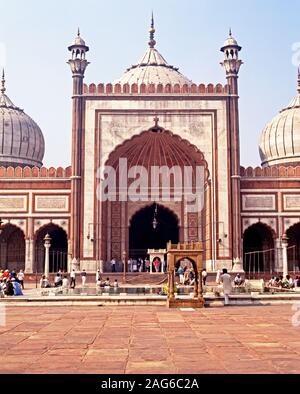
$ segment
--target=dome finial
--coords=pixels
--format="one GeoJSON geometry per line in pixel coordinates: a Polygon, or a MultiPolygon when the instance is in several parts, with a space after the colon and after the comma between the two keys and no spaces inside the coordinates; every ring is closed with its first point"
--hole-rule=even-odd
{"type": "Polygon", "coordinates": [[[6,82],[5,79],[5,71],[3,67],[2,75],[2,79],[1,83],[2,85],[1,89],[1,93],[4,94],[6,90],[5,83],[6,82]]]}
{"type": "Polygon", "coordinates": [[[300,65],[298,68],[298,86],[297,89],[299,95],[300,93],[300,65]]]}
{"type": "Polygon", "coordinates": [[[230,26],[229,31],[229,37],[232,37],[232,30],[230,26]]]}
{"type": "Polygon", "coordinates": [[[152,12],[151,23],[151,27],[149,31],[150,33],[150,37],[149,46],[150,48],[154,48],[156,44],[156,42],[154,38],[155,30],[156,32],[155,28],[154,19],[153,10],[152,12]]]}
{"type": "Polygon", "coordinates": [[[80,28],[78,26],[78,29],[77,36],[80,37],[80,28]]]}

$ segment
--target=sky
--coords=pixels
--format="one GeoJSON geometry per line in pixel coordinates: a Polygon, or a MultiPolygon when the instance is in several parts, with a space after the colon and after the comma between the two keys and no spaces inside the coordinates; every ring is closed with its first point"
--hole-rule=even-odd
{"type": "Polygon", "coordinates": [[[138,61],[147,48],[149,24],[152,10],[155,16],[157,48],[170,64],[179,67],[181,72],[196,83],[226,83],[225,74],[220,65],[223,57],[220,48],[228,35],[229,26],[243,49],[240,56],[245,63],[241,69],[239,81],[240,91],[240,122],[241,162],[243,166],[260,165],[258,146],[260,134],[265,125],[296,95],[297,77],[297,64],[300,60],[300,29],[299,24],[300,0],[184,0],[25,0],[0,0],[0,67],[5,66],[8,96],[40,125],[45,138],[46,150],[44,162],[46,166],[69,166],[71,161],[71,104],[72,82],[71,71],[66,63],[69,58],[67,47],[73,40],[79,26],[83,37],[90,48],[88,59],[91,63],[86,72],[86,83],[112,82],[120,77],[126,68],[138,61]]]}

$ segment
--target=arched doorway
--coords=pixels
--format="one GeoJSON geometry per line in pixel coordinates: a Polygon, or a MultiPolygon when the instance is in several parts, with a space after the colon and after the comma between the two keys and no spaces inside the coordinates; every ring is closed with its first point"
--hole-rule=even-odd
{"type": "Polygon", "coordinates": [[[172,211],[160,205],[157,206],[157,227],[153,226],[153,222],[156,208],[156,204],[152,205],[142,209],[135,214],[131,220],[129,234],[129,242],[130,258],[146,258],[148,249],[166,249],[167,244],[170,240],[174,244],[179,243],[179,228],[178,219],[172,211]]]}
{"type": "Polygon", "coordinates": [[[244,268],[247,273],[253,273],[270,272],[274,270],[275,264],[275,259],[274,240],[273,231],[266,225],[262,223],[256,223],[247,229],[244,233],[243,241],[244,259],[244,268]]]}
{"type": "Polygon", "coordinates": [[[19,228],[13,225],[9,224],[2,227],[2,232],[0,236],[0,265],[1,269],[17,270],[18,272],[20,269],[25,270],[25,237],[23,231],[19,228]]]}
{"type": "MultiPolygon", "coordinates": [[[[130,257],[138,257],[139,254],[144,255],[149,247],[161,247],[165,249],[167,241],[178,242],[178,224],[174,219],[173,215],[169,215],[165,222],[175,229],[176,234],[172,235],[172,231],[168,230],[168,236],[162,234],[161,241],[156,234],[160,232],[159,227],[155,233],[152,228],[155,201],[162,201],[167,206],[173,206],[176,202],[176,212],[183,230],[180,236],[180,240],[185,242],[202,239],[206,231],[210,233],[209,227],[205,225],[210,213],[210,204],[206,204],[207,200],[209,183],[209,174],[208,165],[202,152],[188,141],[177,135],[158,126],[157,121],[155,126],[124,141],[109,153],[108,157],[103,156],[103,171],[100,175],[100,190],[103,194],[103,200],[98,202],[98,211],[101,218],[101,236],[97,242],[103,258],[109,260],[113,257],[120,258],[124,252],[130,257]],[[129,222],[133,210],[132,205],[138,202],[151,207],[141,212],[129,222]],[[194,204],[190,204],[191,191],[196,192],[194,196],[194,204]],[[140,244],[134,239],[140,239],[140,244]]],[[[208,233],[206,239],[211,239],[208,233]]]]}
{"type": "Polygon", "coordinates": [[[39,229],[36,235],[36,268],[37,272],[42,273],[44,270],[44,264],[45,254],[44,239],[47,234],[49,234],[51,238],[50,256],[50,260],[49,271],[53,273],[59,271],[57,270],[61,270],[66,273],[68,269],[68,240],[66,232],[60,227],[51,223],[39,229]]]}
{"type": "Polygon", "coordinates": [[[295,272],[299,271],[300,267],[300,223],[297,223],[287,230],[286,234],[288,238],[288,255],[289,271],[293,271],[295,272]]]}

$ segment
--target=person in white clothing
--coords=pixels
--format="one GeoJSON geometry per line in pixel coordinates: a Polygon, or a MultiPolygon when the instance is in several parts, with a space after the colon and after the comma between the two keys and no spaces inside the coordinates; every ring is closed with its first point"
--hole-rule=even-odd
{"type": "Polygon", "coordinates": [[[82,285],[82,287],[85,287],[87,274],[85,270],[83,269],[81,273],[82,285]]]}
{"type": "Polygon", "coordinates": [[[73,269],[70,275],[71,283],[70,281],[70,286],[71,288],[75,289],[76,283],[76,274],[75,269],[73,269]]]}
{"type": "Polygon", "coordinates": [[[223,269],[223,275],[221,275],[221,283],[223,283],[224,301],[224,306],[229,305],[229,295],[231,294],[232,290],[232,283],[231,276],[228,274],[227,269],[223,269]]]}
{"type": "Polygon", "coordinates": [[[22,287],[23,291],[24,289],[24,278],[25,276],[23,270],[20,270],[17,276],[18,281],[22,287]]]}

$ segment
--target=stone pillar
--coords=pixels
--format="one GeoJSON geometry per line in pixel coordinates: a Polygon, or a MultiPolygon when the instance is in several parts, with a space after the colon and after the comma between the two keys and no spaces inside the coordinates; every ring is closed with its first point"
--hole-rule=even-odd
{"type": "Polygon", "coordinates": [[[44,239],[45,255],[44,270],[44,274],[48,279],[49,275],[49,270],[50,256],[51,238],[49,235],[48,233],[44,239]]]}
{"type": "Polygon", "coordinates": [[[33,273],[34,269],[34,265],[35,261],[34,262],[35,256],[35,243],[34,239],[29,239],[31,238],[25,240],[25,273],[33,273]]]}
{"type": "Polygon", "coordinates": [[[288,245],[288,239],[286,235],[283,235],[282,238],[282,253],[283,271],[283,277],[285,278],[288,274],[289,273],[288,266],[288,255],[287,251],[288,245]]]}
{"type": "Polygon", "coordinates": [[[72,257],[71,250],[72,246],[71,241],[72,240],[68,239],[68,256],[67,269],[69,273],[72,271],[72,257]]]}
{"type": "Polygon", "coordinates": [[[282,250],[280,238],[276,238],[278,239],[275,239],[275,245],[274,268],[274,272],[281,272],[283,271],[282,260],[282,250]]]}

